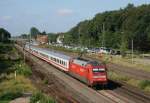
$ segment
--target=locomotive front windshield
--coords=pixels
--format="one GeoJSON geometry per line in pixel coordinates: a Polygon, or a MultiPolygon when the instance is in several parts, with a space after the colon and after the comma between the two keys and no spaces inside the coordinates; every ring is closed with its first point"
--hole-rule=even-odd
{"type": "Polygon", "coordinates": [[[89,64],[91,64],[93,66],[98,66],[102,64],[96,61],[90,61],[89,64]]]}

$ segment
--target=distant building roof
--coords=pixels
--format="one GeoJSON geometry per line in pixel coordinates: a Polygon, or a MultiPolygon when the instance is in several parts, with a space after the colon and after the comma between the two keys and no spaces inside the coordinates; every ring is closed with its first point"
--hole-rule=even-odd
{"type": "Polygon", "coordinates": [[[37,35],[36,41],[37,41],[42,44],[48,43],[48,35],[44,35],[38,34],[40,35],[37,35]]]}

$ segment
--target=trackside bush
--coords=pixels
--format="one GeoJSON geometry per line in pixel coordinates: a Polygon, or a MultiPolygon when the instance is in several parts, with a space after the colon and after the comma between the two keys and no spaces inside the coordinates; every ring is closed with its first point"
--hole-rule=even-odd
{"type": "Polygon", "coordinates": [[[24,63],[20,63],[16,65],[15,66],[17,73],[18,74],[26,76],[30,76],[32,73],[31,68],[30,70],[29,66],[24,63]]]}
{"type": "Polygon", "coordinates": [[[40,93],[42,92],[37,92],[35,93],[34,93],[30,99],[30,103],[54,103],[56,102],[49,97],[44,94],[40,93]]]}
{"type": "Polygon", "coordinates": [[[25,76],[17,75],[16,79],[13,78],[14,74],[10,74],[9,76],[10,76],[9,80],[2,80],[4,81],[0,83],[0,103],[1,103],[1,100],[11,100],[16,98],[22,96],[23,93],[28,93],[32,92],[31,93],[36,91],[36,88],[34,88],[30,80],[24,77],[25,76]]]}
{"type": "Polygon", "coordinates": [[[150,81],[148,80],[143,80],[145,81],[141,81],[140,84],[139,82],[140,88],[144,89],[148,87],[150,87],[150,81]]]}
{"type": "Polygon", "coordinates": [[[7,91],[3,93],[0,95],[0,100],[12,100],[23,95],[22,94],[20,91],[14,91],[16,92],[11,91],[7,91]]]}

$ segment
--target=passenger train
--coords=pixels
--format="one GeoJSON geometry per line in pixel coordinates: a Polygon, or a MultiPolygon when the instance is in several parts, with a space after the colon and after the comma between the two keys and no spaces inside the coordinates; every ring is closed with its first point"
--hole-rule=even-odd
{"type": "Polygon", "coordinates": [[[33,46],[26,45],[25,48],[25,50],[37,57],[45,61],[58,68],[59,69],[64,71],[81,81],[85,83],[89,86],[93,86],[98,84],[99,85],[106,85],[108,80],[107,78],[107,74],[106,67],[105,65],[96,61],[91,61],[80,58],[73,58],[69,56],[59,53],[45,49],[33,46]]]}

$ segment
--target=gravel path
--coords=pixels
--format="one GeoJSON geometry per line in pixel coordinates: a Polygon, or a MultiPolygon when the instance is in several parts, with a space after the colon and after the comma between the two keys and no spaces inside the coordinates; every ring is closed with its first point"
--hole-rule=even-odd
{"type": "Polygon", "coordinates": [[[29,103],[30,101],[30,97],[19,97],[21,98],[16,98],[16,99],[11,101],[10,103],[29,103]]]}

